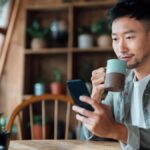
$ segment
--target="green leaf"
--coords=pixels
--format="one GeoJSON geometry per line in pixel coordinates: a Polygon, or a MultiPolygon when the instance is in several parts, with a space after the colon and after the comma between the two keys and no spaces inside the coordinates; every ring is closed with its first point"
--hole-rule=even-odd
{"type": "Polygon", "coordinates": [[[36,21],[33,21],[31,26],[27,28],[27,32],[30,37],[33,38],[45,38],[48,34],[49,32],[48,28],[42,28],[39,22],[35,20],[36,21]]]}
{"type": "Polygon", "coordinates": [[[105,34],[110,34],[111,32],[111,31],[109,27],[108,20],[105,18],[100,18],[102,19],[98,20],[91,25],[91,28],[92,32],[98,35],[105,34]]]}
{"type": "Polygon", "coordinates": [[[55,81],[57,82],[61,82],[62,80],[62,75],[59,69],[55,68],[53,69],[53,73],[55,77],[55,81]]]}
{"type": "Polygon", "coordinates": [[[40,30],[40,25],[38,21],[33,21],[32,26],[33,29],[36,30],[40,30]]]}

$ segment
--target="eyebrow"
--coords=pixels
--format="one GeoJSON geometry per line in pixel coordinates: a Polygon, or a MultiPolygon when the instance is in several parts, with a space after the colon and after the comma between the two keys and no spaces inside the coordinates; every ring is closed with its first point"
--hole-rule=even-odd
{"type": "MultiPolygon", "coordinates": [[[[135,30],[129,30],[122,33],[126,34],[135,33],[135,30]]],[[[116,33],[112,33],[112,37],[114,35],[116,35],[116,33]]]]}

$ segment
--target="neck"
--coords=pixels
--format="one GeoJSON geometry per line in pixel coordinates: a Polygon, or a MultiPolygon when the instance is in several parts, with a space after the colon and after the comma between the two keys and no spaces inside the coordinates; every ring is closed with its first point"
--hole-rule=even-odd
{"type": "Polygon", "coordinates": [[[149,52],[146,53],[141,62],[134,70],[136,79],[139,80],[143,79],[145,77],[150,74],[150,65],[149,67],[150,61],[150,49],[149,52]]]}
{"type": "Polygon", "coordinates": [[[136,78],[138,79],[136,80],[141,80],[142,79],[148,75],[150,74],[150,69],[149,65],[150,63],[145,63],[147,64],[140,66],[142,67],[139,67],[134,70],[136,78]]]}

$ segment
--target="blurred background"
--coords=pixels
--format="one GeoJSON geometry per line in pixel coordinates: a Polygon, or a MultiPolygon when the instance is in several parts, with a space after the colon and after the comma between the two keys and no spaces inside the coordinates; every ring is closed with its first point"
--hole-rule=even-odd
{"type": "MultiPolygon", "coordinates": [[[[107,9],[114,5],[116,1],[114,0],[0,0],[0,112],[2,112],[6,118],[10,115],[17,104],[21,103],[24,99],[33,95],[40,95],[45,93],[60,94],[68,95],[69,94],[66,87],[66,81],[70,79],[81,79],[85,81],[90,93],[91,91],[91,83],[90,79],[92,70],[106,65],[106,60],[115,57],[111,44],[111,30],[108,23],[107,16],[107,9]]],[[[40,118],[38,115],[38,106],[35,107],[36,114],[34,120],[36,122],[40,122],[40,118]]],[[[72,118],[72,128],[74,125],[75,119],[72,118]]],[[[63,104],[59,110],[63,111],[63,104]]],[[[71,134],[72,138],[74,138],[74,133],[71,134]]],[[[60,126],[63,127],[63,126],[60,120],[60,126]]],[[[46,111],[50,111],[48,107],[46,111]]]]}

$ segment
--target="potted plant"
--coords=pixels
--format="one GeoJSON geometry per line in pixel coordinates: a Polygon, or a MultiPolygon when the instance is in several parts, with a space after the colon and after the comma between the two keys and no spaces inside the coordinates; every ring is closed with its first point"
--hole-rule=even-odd
{"type": "MultiPolygon", "coordinates": [[[[32,130],[33,134],[33,139],[37,139],[36,140],[38,139],[42,139],[42,119],[40,115],[35,115],[33,118],[33,126],[32,130]]],[[[46,135],[46,138],[49,138],[51,136],[49,135],[50,133],[49,129],[50,131],[49,127],[48,123],[49,125],[49,121],[47,117],[45,121],[45,125],[46,133],[45,131],[46,135]]]]}
{"type": "Polygon", "coordinates": [[[45,86],[43,82],[36,82],[34,85],[34,95],[39,96],[37,95],[41,95],[45,93],[45,86]]]}
{"type": "Polygon", "coordinates": [[[33,87],[34,85],[33,89],[34,87],[34,95],[41,95],[45,93],[46,91],[46,78],[43,76],[39,74],[38,73],[38,77],[37,75],[36,77],[33,87]]]}
{"type": "Polygon", "coordinates": [[[50,39],[48,39],[52,42],[50,42],[50,46],[55,47],[62,47],[67,46],[68,34],[67,22],[66,21],[62,19],[58,20],[59,19],[56,19],[52,20],[52,21],[49,28],[50,28],[50,39]]]}
{"type": "Polygon", "coordinates": [[[40,24],[37,20],[36,20],[34,20],[31,25],[31,26],[27,28],[27,32],[28,34],[31,38],[31,45],[30,45],[32,49],[37,50],[40,48],[45,48],[47,46],[46,39],[47,34],[48,36],[49,30],[45,28],[42,28],[40,24]]]}
{"type": "Polygon", "coordinates": [[[111,42],[112,42],[110,34],[111,34],[111,31],[109,27],[108,20],[106,18],[102,18],[98,20],[91,25],[91,28],[92,32],[96,34],[97,36],[97,45],[101,47],[107,47],[111,46],[111,42]]]}
{"type": "Polygon", "coordinates": [[[56,68],[53,69],[53,73],[55,80],[56,81],[51,82],[50,87],[51,93],[54,94],[65,94],[65,90],[66,92],[65,87],[65,86],[63,82],[62,81],[62,75],[60,70],[56,68]]]}
{"type": "Polygon", "coordinates": [[[0,145],[1,149],[8,150],[10,139],[10,132],[6,131],[5,127],[6,123],[6,117],[5,119],[2,115],[4,114],[0,112],[0,145]]]}
{"type": "Polygon", "coordinates": [[[93,45],[93,36],[92,36],[90,28],[86,26],[81,26],[83,27],[79,27],[78,32],[78,47],[81,48],[91,48],[93,45]]]}

